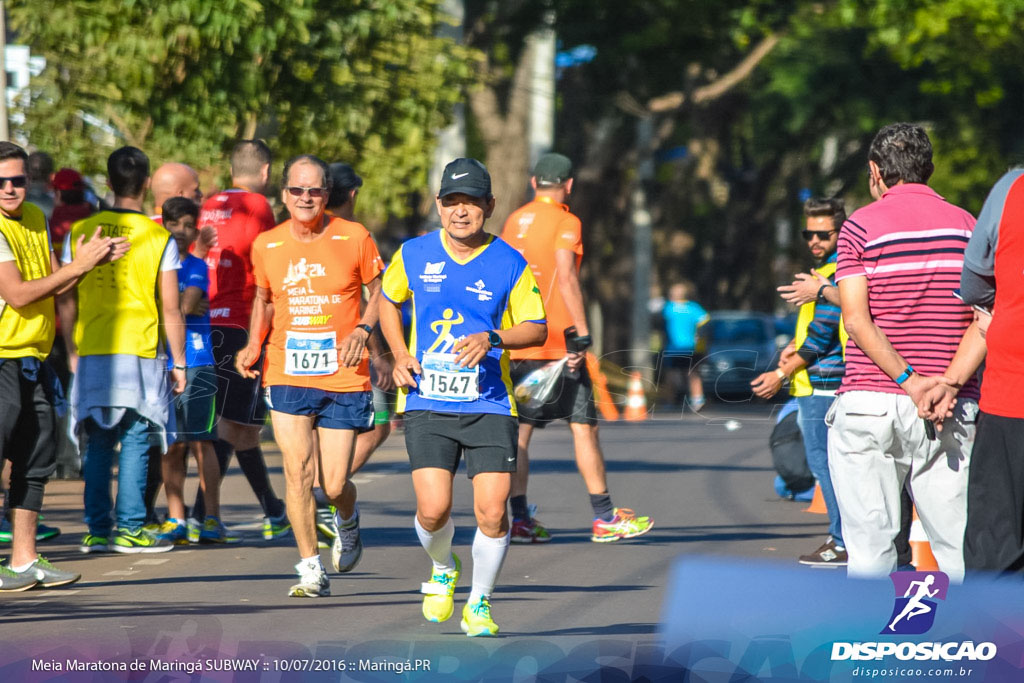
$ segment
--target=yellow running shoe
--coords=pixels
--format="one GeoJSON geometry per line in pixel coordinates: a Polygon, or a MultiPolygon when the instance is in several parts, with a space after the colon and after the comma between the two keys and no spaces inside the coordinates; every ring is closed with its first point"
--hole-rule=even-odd
{"type": "Polygon", "coordinates": [[[491,611],[489,600],[485,597],[481,597],[476,603],[467,603],[462,612],[461,630],[471,637],[483,636],[487,637],[495,636],[500,629],[491,617],[491,611]]]}
{"type": "Polygon", "coordinates": [[[425,594],[423,601],[422,612],[426,620],[437,623],[444,622],[452,616],[454,609],[454,602],[453,597],[456,584],[460,575],[461,563],[457,555],[452,553],[455,565],[454,569],[442,572],[434,569],[430,581],[421,584],[421,592],[425,594]]]}

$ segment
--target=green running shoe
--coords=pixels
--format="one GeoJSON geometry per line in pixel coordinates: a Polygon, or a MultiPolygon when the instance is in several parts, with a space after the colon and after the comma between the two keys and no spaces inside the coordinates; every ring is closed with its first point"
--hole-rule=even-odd
{"type": "Polygon", "coordinates": [[[481,597],[476,603],[467,603],[463,610],[460,626],[464,633],[471,637],[483,636],[487,637],[494,636],[498,633],[499,627],[493,620],[491,616],[491,609],[489,601],[486,597],[481,597]]]}
{"type": "Polygon", "coordinates": [[[143,528],[133,532],[124,528],[119,528],[113,539],[112,548],[115,552],[131,554],[142,553],[158,553],[170,551],[174,548],[173,542],[159,538],[143,528]]]}
{"type": "Polygon", "coordinates": [[[457,555],[452,552],[455,568],[445,571],[433,570],[430,581],[421,584],[421,592],[425,594],[422,607],[423,616],[429,621],[437,623],[444,622],[452,616],[454,609],[454,602],[453,597],[456,585],[460,575],[461,563],[457,555]]]}
{"type": "Polygon", "coordinates": [[[85,554],[96,553],[103,553],[110,552],[110,546],[108,537],[95,535],[87,533],[82,538],[79,548],[80,552],[85,554]]]}
{"type": "Polygon", "coordinates": [[[614,518],[607,522],[600,519],[593,520],[592,536],[591,540],[599,543],[613,542],[623,539],[629,539],[645,534],[653,528],[654,522],[650,517],[644,516],[637,517],[633,510],[624,508],[614,508],[614,518]]]}
{"type": "Polygon", "coordinates": [[[263,530],[263,536],[265,540],[269,541],[286,536],[291,532],[291,527],[287,519],[287,515],[283,514],[278,518],[264,517],[263,530]]]}

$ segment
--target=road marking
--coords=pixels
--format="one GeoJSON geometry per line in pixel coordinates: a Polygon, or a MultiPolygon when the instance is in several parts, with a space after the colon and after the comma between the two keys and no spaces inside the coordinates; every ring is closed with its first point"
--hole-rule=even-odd
{"type": "Polygon", "coordinates": [[[129,570],[115,570],[104,573],[103,576],[129,576],[139,572],[136,570],[127,569],[129,570]]]}
{"type": "Polygon", "coordinates": [[[133,564],[140,565],[158,565],[163,564],[169,561],[169,558],[151,558],[149,559],[142,559],[138,560],[133,564]]]}
{"type": "Polygon", "coordinates": [[[63,590],[50,590],[42,592],[36,594],[36,596],[41,598],[57,596],[62,596],[75,594],[81,592],[80,590],[76,589],[67,589],[63,590]]]}

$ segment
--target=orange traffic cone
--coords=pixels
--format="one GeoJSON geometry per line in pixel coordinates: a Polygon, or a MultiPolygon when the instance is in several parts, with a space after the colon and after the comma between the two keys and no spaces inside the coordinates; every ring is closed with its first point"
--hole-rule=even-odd
{"type": "Polygon", "coordinates": [[[637,371],[632,374],[629,384],[624,418],[627,421],[642,421],[648,419],[647,407],[642,384],[641,373],[637,371]]]}
{"type": "Polygon", "coordinates": [[[937,562],[931,550],[927,536],[920,521],[915,507],[913,511],[913,519],[909,537],[909,541],[912,552],[912,563],[917,571],[938,571],[939,569],[937,562]]]}
{"type": "Polygon", "coordinates": [[[816,483],[815,489],[811,503],[808,508],[805,509],[804,512],[820,514],[827,514],[827,509],[820,484],[816,483]]]}

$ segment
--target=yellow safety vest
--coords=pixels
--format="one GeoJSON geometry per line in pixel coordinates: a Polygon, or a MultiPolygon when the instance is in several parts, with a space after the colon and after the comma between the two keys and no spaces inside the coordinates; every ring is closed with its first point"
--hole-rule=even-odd
{"type": "MultiPolygon", "coordinates": [[[[55,311],[53,297],[49,297],[17,309],[6,302],[0,312],[0,358],[16,358],[33,357],[42,361],[49,355],[55,336],[55,311]]],[[[40,279],[51,274],[51,248],[44,215],[41,209],[31,203],[23,203],[21,221],[0,214],[0,230],[14,255],[16,264],[24,281],[40,279]]]]}
{"type": "Polygon", "coordinates": [[[78,312],[74,333],[79,356],[125,354],[154,359],[162,338],[161,315],[158,286],[161,260],[170,236],[168,231],[140,212],[103,211],[73,224],[70,233],[73,256],[80,235],[90,239],[99,225],[103,236],[128,238],[131,245],[129,252],[117,261],[94,268],[77,284],[78,312]]]}
{"type": "MultiPolygon", "coordinates": [[[[808,328],[814,317],[816,303],[812,301],[801,306],[799,310],[794,339],[795,348],[799,349],[808,336],[808,328]]],[[[791,376],[790,394],[797,397],[813,395],[813,389],[806,368],[800,368],[791,376]]],[[[819,274],[830,279],[835,273],[837,264],[833,261],[815,269],[819,274]]],[[[840,317],[839,326],[839,337],[844,360],[845,358],[845,350],[848,337],[841,315],[840,317]]]]}

